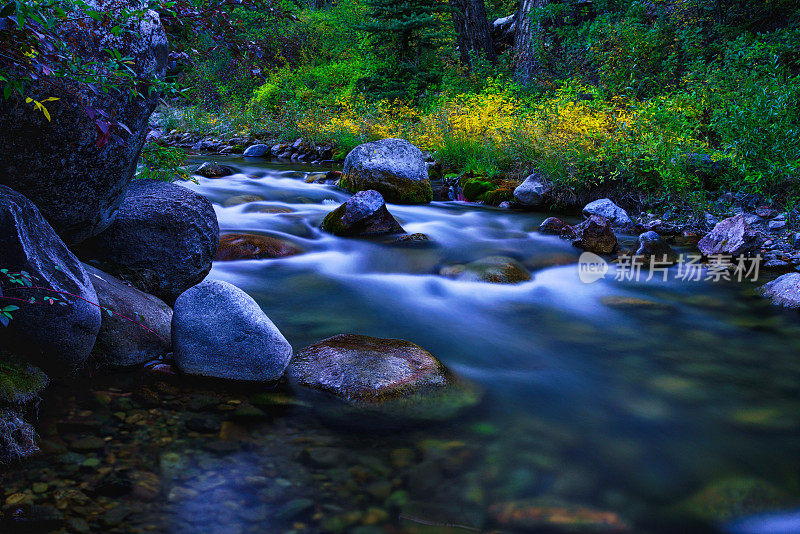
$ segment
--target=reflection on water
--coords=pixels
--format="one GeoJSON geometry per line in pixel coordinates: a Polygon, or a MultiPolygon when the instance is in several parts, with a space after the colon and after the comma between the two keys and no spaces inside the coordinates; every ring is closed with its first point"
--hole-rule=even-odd
{"type": "MultiPolygon", "coordinates": [[[[288,530],[381,532],[391,527],[423,532],[501,527],[536,530],[554,510],[579,532],[611,530],[626,522],[636,531],[708,532],[707,521],[721,520],[730,532],[798,532],[796,513],[728,522],[756,512],[790,510],[797,504],[800,481],[800,327],[796,315],[773,308],[753,297],[749,285],[693,282],[616,282],[612,276],[590,285],[578,280],[577,251],[563,240],[535,232],[546,214],[526,214],[452,203],[388,207],[409,233],[422,232],[432,239],[428,246],[405,246],[331,236],[317,229],[322,217],[349,196],[329,185],[303,183],[306,169],[226,159],[243,173],[188,186],[214,201],[222,232],[250,232],[278,237],[298,245],[306,253],[290,258],[217,263],[209,276],[234,283],[253,296],[296,349],[325,337],[347,332],[411,340],[429,350],[458,373],[487,388],[483,406],[446,426],[353,432],[320,421],[311,408],[291,402],[274,415],[275,399],[259,404],[253,392],[210,392],[209,408],[196,409],[198,393],[179,386],[157,388],[160,421],[109,438],[107,447],[127,450],[134,439],[154,439],[146,455],[122,462],[133,470],[157,473],[161,498],[127,514],[119,529],[153,526],[175,532],[222,532],[288,530]],[[442,266],[476,260],[493,254],[514,257],[533,273],[532,281],[510,286],[454,281],[436,275],[442,266]],[[258,410],[251,419],[237,411],[258,410]],[[200,428],[187,434],[182,425],[200,428]]],[[[54,472],[67,462],[46,457],[37,461],[54,472]]]]}

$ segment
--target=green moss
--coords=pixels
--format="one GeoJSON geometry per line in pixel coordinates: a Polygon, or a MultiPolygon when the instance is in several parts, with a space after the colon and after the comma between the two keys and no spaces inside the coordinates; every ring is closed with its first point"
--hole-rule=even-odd
{"type": "Polygon", "coordinates": [[[342,176],[339,181],[339,187],[353,193],[365,190],[377,190],[387,202],[401,204],[423,204],[431,202],[433,198],[432,187],[429,180],[413,181],[401,181],[391,182],[384,180],[363,179],[356,173],[352,172],[342,176]]]}
{"type": "Polygon", "coordinates": [[[26,403],[34,399],[49,383],[49,379],[41,370],[18,358],[4,351],[0,351],[0,403],[5,404],[17,405],[26,403]]]}
{"type": "Polygon", "coordinates": [[[500,188],[484,193],[481,198],[487,205],[498,206],[505,201],[512,201],[514,197],[512,189],[500,188]]]}
{"type": "Polygon", "coordinates": [[[490,182],[484,180],[480,178],[476,178],[463,181],[462,191],[465,198],[469,201],[479,201],[484,194],[494,190],[496,186],[490,182]]]}

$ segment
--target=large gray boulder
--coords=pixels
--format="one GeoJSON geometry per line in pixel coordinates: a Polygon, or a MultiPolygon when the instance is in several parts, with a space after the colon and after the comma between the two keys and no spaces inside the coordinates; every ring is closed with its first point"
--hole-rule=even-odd
{"type": "Polygon", "coordinates": [[[340,236],[369,236],[399,233],[403,234],[404,230],[387,209],[383,198],[377,191],[370,190],[357,193],[325,217],[321,226],[324,231],[340,236]]]}
{"type": "Polygon", "coordinates": [[[182,186],[151,180],[134,180],[130,185],[114,222],[106,231],[82,244],[78,254],[87,262],[96,263],[101,269],[170,304],[184,291],[202,281],[209,272],[219,245],[219,227],[212,204],[204,197],[182,186]]]}
{"type": "Polygon", "coordinates": [[[800,308],[800,273],[796,272],[792,272],[783,275],[759,288],[758,293],[763,296],[770,299],[773,304],[787,308],[794,309],[800,308]]]}
{"type": "Polygon", "coordinates": [[[255,301],[242,290],[224,281],[207,280],[182,294],[176,301],[172,327],[172,336],[174,356],[177,367],[186,374],[217,378],[250,381],[275,381],[281,377],[292,356],[292,347],[255,301]]]}
{"type": "Polygon", "coordinates": [[[353,149],[346,157],[339,185],[343,189],[353,192],[368,190],[377,190],[389,203],[414,204],[428,203],[432,200],[433,194],[424,157],[420,149],[404,139],[383,139],[383,140],[362,144],[353,149]]]}
{"type": "Polygon", "coordinates": [[[529,176],[515,189],[513,194],[516,202],[521,205],[530,208],[536,208],[544,206],[548,201],[553,188],[551,183],[540,174],[534,173],[529,176]]]}
{"type": "Polygon", "coordinates": [[[632,225],[632,221],[627,212],[607,198],[592,201],[583,208],[583,215],[587,217],[594,215],[598,215],[608,220],[611,225],[615,227],[623,227],[632,225]]]}
{"type": "Polygon", "coordinates": [[[7,327],[0,327],[0,347],[25,358],[52,376],[64,376],[82,366],[89,356],[101,325],[101,311],[96,305],[97,295],[83,266],[57,235],[35,206],[22,195],[0,184],[0,268],[5,269],[7,274],[0,274],[0,307],[14,305],[18,307],[7,327]],[[28,278],[18,276],[26,285],[11,284],[10,273],[28,273],[28,278]],[[48,297],[56,300],[55,304],[47,304],[48,297]],[[35,298],[35,303],[25,302],[35,298]]]}
{"type": "MultiPolygon", "coordinates": [[[[40,101],[53,97],[60,100],[44,102],[51,120],[33,106],[13,99],[0,99],[0,154],[0,183],[11,186],[34,202],[59,235],[69,244],[77,243],[100,232],[110,224],[134,173],[148,129],[148,118],[157,104],[158,94],[143,90],[145,97],[131,97],[125,86],[118,91],[92,91],[67,79],[43,76],[26,88],[26,96],[40,101]],[[124,124],[133,134],[127,134],[121,127],[113,127],[112,132],[122,139],[108,138],[106,143],[96,121],[105,119],[89,114],[86,109],[102,109],[115,121],[124,124]]],[[[137,83],[144,84],[164,75],[168,51],[167,38],[156,11],[148,10],[145,0],[88,0],[87,5],[105,13],[117,13],[121,10],[143,9],[142,14],[132,17],[122,26],[129,31],[114,37],[104,21],[82,16],[62,25],[60,31],[69,37],[68,42],[77,56],[87,64],[106,61],[107,49],[117,48],[124,57],[129,57],[137,83]]]]}
{"type": "Polygon", "coordinates": [[[164,355],[171,351],[171,333],[172,309],[162,301],[154,296],[145,293],[98,269],[86,265],[84,266],[97,293],[99,304],[114,313],[107,312],[103,313],[101,326],[93,352],[93,362],[95,366],[106,369],[113,369],[137,366],[164,355]]]}
{"type": "Polygon", "coordinates": [[[705,256],[718,254],[736,256],[750,253],[756,250],[758,243],[758,236],[742,214],[718,222],[710,232],[699,241],[698,247],[705,256]]]}

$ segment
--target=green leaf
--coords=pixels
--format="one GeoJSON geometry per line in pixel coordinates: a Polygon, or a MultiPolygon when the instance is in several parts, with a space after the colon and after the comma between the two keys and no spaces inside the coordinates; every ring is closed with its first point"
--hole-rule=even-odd
{"type": "Polygon", "coordinates": [[[4,313],[9,313],[14,311],[19,310],[19,307],[17,306],[12,305],[4,307],[1,311],[4,313]]]}
{"type": "Polygon", "coordinates": [[[10,323],[10,319],[7,317],[3,315],[0,315],[0,323],[3,327],[7,327],[10,323]]]}

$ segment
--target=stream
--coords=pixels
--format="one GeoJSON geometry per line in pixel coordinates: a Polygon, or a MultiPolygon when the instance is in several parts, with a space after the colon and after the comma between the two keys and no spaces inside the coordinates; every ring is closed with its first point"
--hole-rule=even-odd
{"type": "MultiPolygon", "coordinates": [[[[745,522],[728,513],[717,525],[723,533],[799,532],[800,446],[800,326],[796,313],[783,311],[754,296],[752,283],[663,280],[616,281],[613,273],[590,285],[578,279],[578,252],[568,241],[536,232],[546,213],[523,213],[457,202],[388,207],[408,233],[427,233],[431,243],[412,246],[332,236],[318,229],[323,217],[350,196],[330,185],[304,183],[306,175],[321,168],[218,156],[215,160],[239,170],[238,175],[186,185],[214,202],[222,233],[253,233],[282,238],[305,252],[285,259],[216,262],[209,277],[233,283],[254,297],[296,350],[340,332],[414,341],[485,392],[481,404],[450,422],[411,427],[359,428],[334,424],[286,392],[156,380],[117,375],[87,379],[86,389],[61,386],[48,393],[40,407],[45,454],[0,473],[5,499],[50,504],[65,516],[67,531],[250,532],[465,532],[496,528],[538,531],[538,517],[554,513],[564,532],[605,532],[626,524],[634,532],[709,532],[693,511],[698,498],[724,509],[731,493],[748,492],[745,522]],[[532,271],[532,281],[511,285],[455,281],[437,275],[441,267],[494,255],[512,256],[532,271]],[[75,446],[86,435],[101,437],[95,445],[75,446]],[[755,509],[780,516],[751,516],[755,509]]],[[[635,234],[620,239],[633,244],[635,234]]]]}

